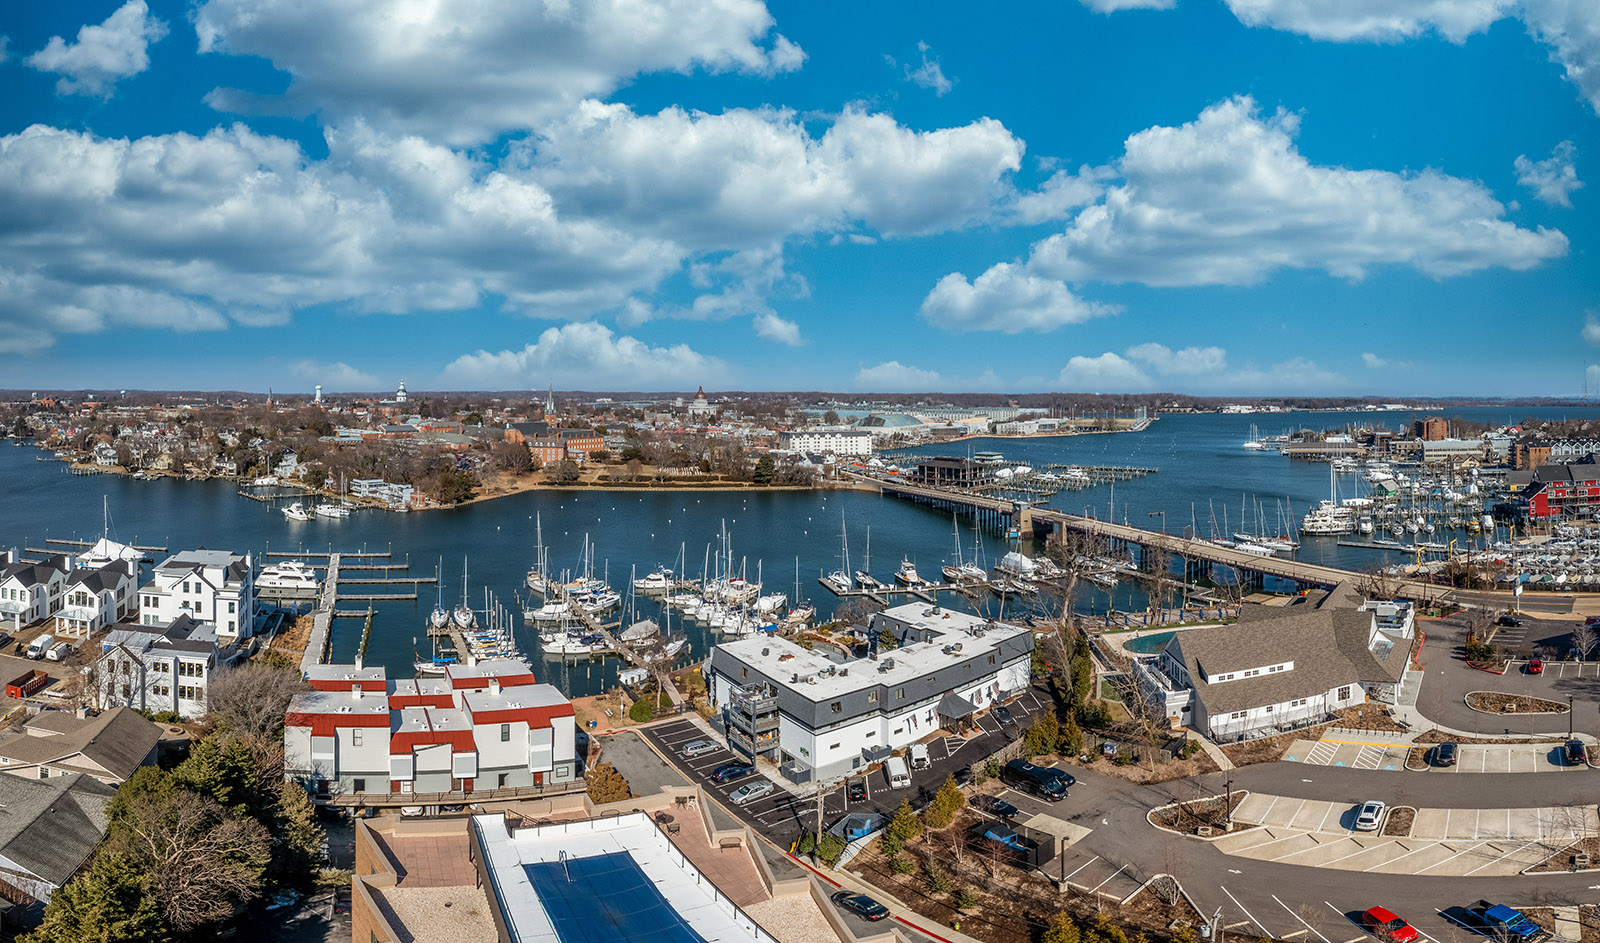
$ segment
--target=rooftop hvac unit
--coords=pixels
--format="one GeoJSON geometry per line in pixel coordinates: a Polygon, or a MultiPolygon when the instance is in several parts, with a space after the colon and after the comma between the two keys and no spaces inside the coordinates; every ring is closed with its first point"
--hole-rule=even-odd
{"type": "Polygon", "coordinates": [[[958,642],[952,644],[951,648],[954,652],[958,653],[962,651],[962,643],[958,642]]]}
{"type": "Polygon", "coordinates": [[[761,651],[761,656],[765,657],[770,655],[770,647],[764,647],[761,651]]]}
{"type": "Polygon", "coordinates": [[[791,683],[799,683],[800,679],[800,675],[797,673],[793,673],[791,679],[791,683]]]}
{"type": "Polygon", "coordinates": [[[895,660],[892,658],[884,658],[880,666],[880,671],[887,671],[892,670],[895,666],[895,660]]]}

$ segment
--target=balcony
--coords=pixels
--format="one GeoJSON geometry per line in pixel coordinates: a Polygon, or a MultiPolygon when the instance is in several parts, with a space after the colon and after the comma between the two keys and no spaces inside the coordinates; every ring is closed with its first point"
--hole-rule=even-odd
{"type": "Polygon", "coordinates": [[[752,716],[736,711],[729,711],[730,725],[746,733],[759,734],[776,731],[779,726],[779,715],[775,712],[752,716]]]}

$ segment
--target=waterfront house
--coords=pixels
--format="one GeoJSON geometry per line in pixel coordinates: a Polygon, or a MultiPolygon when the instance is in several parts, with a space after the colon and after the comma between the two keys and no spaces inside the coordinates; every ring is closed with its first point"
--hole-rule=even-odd
{"type": "Polygon", "coordinates": [[[69,573],[64,584],[62,606],[53,617],[51,632],[59,638],[87,639],[113,623],[130,615],[136,609],[137,565],[136,560],[118,559],[98,565],[79,565],[69,573]]]}
{"type": "Polygon", "coordinates": [[[61,609],[63,590],[74,563],[71,555],[51,555],[36,563],[23,560],[18,550],[14,548],[0,554],[0,624],[14,631],[50,617],[61,609]]]}
{"type": "Polygon", "coordinates": [[[181,615],[188,615],[198,622],[212,625],[224,642],[250,637],[254,628],[254,569],[251,555],[202,549],[173,554],[156,567],[149,582],[139,590],[141,623],[150,626],[167,626],[181,615]]]}
{"type": "Polygon", "coordinates": [[[102,643],[100,654],[85,676],[96,706],[104,711],[123,706],[148,713],[171,711],[186,719],[196,719],[206,712],[206,692],[217,663],[218,636],[215,627],[184,614],[164,625],[121,623],[113,626],[102,643]]]}
{"type": "Polygon", "coordinates": [[[528,664],[511,658],[447,666],[444,678],[388,680],[382,667],[323,665],[311,667],[305,676],[314,691],[296,695],[287,709],[284,734],[286,778],[303,783],[319,801],[348,794],[399,795],[454,793],[574,782],[578,777],[575,714],[570,701],[553,686],[537,683],[528,664]]]}
{"type": "Polygon", "coordinates": [[[1273,735],[1327,721],[1337,710],[1371,701],[1393,704],[1408,666],[1414,631],[1414,614],[1409,603],[1364,600],[1347,585],[1340,585],[1313,602],[1308,596],[1287,607],[1246,607],[1240,623],[1177,631],[1157,655],[1136,658],[1131,668],[1140,693],[1152,710],[1166,716],[1173,726],[1185,726],[1222,743],[1273,735]]]}
{"type": "Polygon", "coordinates": [[[729,747],[742,756],[766,758],[780,764],[780,772],[797,783],[841,778],[943,729],[958,730],[980,710],[989,710],[1028,686],[1034,640],[1032,630],[916,602],[876,613],[865,629],[871,650],[865,658],[848,658],[837,651],[810,650],[781,637],[754,637],[722,643],[713,648],[707,673],[710,700],[727,721],[729,747]],[[887,631],[896,641],[894,649],[879,651],[878,640],[887,631]]]}
{"type": "Polygon", "coordinates": [[[115,447],[106,442],[99,442],[94,445],[91,453],[94,464],[100,467],[111,467],[117,464],[117,455],[115,447]]]}

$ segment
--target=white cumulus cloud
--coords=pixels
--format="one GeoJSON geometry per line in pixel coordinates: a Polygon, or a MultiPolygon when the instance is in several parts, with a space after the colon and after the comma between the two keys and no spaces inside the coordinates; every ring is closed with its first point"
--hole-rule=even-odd
{"type": "Polygon", "coordinates": [[[1567,253],[1567,239],[1560,231],[1523,229],[1504,219],[1505,208],[1480,184],[1430,170],[1409,174],[1314,165],[1294,145],[1299,117],[1282,111],[1263,119],[1253,99],[1238,97],[1207,107],[1196,120],[1180,127],[1153,127],[1130,136],[1116,168],[1122,182],[1108,188],[1102,200],[1080,211],[1063,232],[1035,244],[1027,267],[1032,274],[1070,281],[1093,280],[1161,285],[1252,284],[1281,268],[1319,269],[1339,277],[1360,278],[1374,265],[1407,265],[1439,278],[1491,267],[1525,269],[1567,253]]]}
{"type": "Polygon", "coordinates": [[[1226,352],[1223,348],[1214,346],[1198,347],[1193,346],[1175,350],[1161,344],[1150,342],[1131,347],[1125,352],[1128,357],[1144,364],[1154,371],[1165,374],[1192,375],[1213,374],[1227,369],[1226,352]]]}
{"type": "Polygon", "coordinates": [[[1142,391],[1152,388],[1152,379],[1135,364],[1113,352],[1109,351],[1094,357],[1074,355],[1061,370],[1056,385],[1070,392],[1109,393],[1142,391]]]}
{"type": "Polygon", "coordinates": [[[548,383],[578,388],[632,390],[683,388],[726,376],[726,366],[716,358],[701,354],[683,344],[666,347],[651,346],[631,336],[618,336],[607,326],[590,322],[576,322],[545,330],[536,341],[518,350],[491,352],[483,350],[458,357],[443,369],[440,380],[443,385],[477,389],[529,388],[548,383]]]}
{"type": "Polygon", "coordinates": [[[892,360],[873,366],[860,369],[855,376],[854,387],[857,391],[872,392],[928,392],[942,390],[944,381],[939,373],[904,364],[892,360]]]}
{"type": "Polygon", "coordinates": [[[757,333],[761,337],[791,346],[801,346],[803,342],[798,324],[793,321],[784,319],[771,312],[763,312],[754,318],[753,323],[757,333]]]}
{"type": "Polygon", "coordinates": [[[1583,339],[1591,345],[1600,346],[1600,318],[1593,311],[1586,315],[1584,325],[1581,332],[1583,339]]]}
{"type": "Polygon", "coordinates": [[[1363,352],[1361,356],[1363,363],[1369,368],[1375,369],[1384,367],[1388,365],[1389,361],[1371,352],[1363,352]]]}
{"type": "Polygon", "coordinates": [[[769,75],[798,68],[805,56],[798,46],[774,31],[775,21],[761,0],[481,0],[471,3],[386,3],[373,0],[204,0],[193,15],[201,51],[265,57],[291,78],[282,98],[265,98],[230,89],[216,89],[207,100],[220,110],[322,113],[339,122],[357,116],[376,128],[397,133],[419,133],[454,144],[482,143],[507,130],[535,128],[585,98],[606,96],[640,73],[701,70],[769,75]]]}
{"type": "Polygon", "coordinates": [[[1490,24],[1514,11],[1515,0],[1225,0],[1233,13],[1247,25],[1300,33],[1316,39],[1339,41],[1396,41],[1434,32],[1453,42],[1461,42],[1469,35],[1487,29],[1490,24]]]}
{"type": "Polygon", "coordinates": [[[301,358],[287,364],[288,372],[296,378],[314,386],[319,384],[329,391],[369,391],[379,388],[379,379],[372,374],[357,369],[344,362],[322,363],[309,358],[301,358]]]}
{"type": "Polygon", "coordinates": [[[1547,204],[1571,208],[1570,193],[1585,186],[1578,178],[1575,164],[1576,148],[1572,141],[1561,141],[1554,149],[1550,157],[1539,161],[1531,161],[1524,155],[1519,155],[1514,162],[1518,183],[1532,190],[1538,199],[1547,204]]]}
{"type": "Polygon", "coordinates": [[[931,49],[926,42],[919,42],[918,48],[921,59],[919,65],[914,68],[908,63],[905,68],[906,80],[917,86],[934,91],[937,97],[941,97],[953,89],[954,82],[945,76],[938,58],[930,55],[931,49]]]}
{"type": "MultiPolygon", "coordinates": [[[[102,23],[86,25],[80,28],[75,42],[69,42],[58,36],[52,36],[45,47],[27,58],[27,64],[37,70],[62,75],[56,86],[57,94],[108,97],[117,81],[141,73],[149,67],[148,46],[166,36],[168,28],[166,23],[150,15],[145,0],[129,0],[102,23]]],[[[4,60],[5,43],[0,42],[0,61],[4,60]]]]}
{"type": "Polygon", "coordinates": [[[930,324],[952,330],[987,330],[1013,334],[1028,331],[1050,331],[1062,326],[1117,313],[1120,309],[1114,306],[1085,301],[1075,296],[1062,282],[1029,274],[1022,266],[1000,262],[970,282],[961,272],[942,277],[922,303],[920,313],[930,324]]]}
{"type": "Polygon", "coordinates": [[[1563,67],[1567,79],[1575,85],[1594,111],[1600,112],[1600,12],[1593,0],[1522,0],[1524,22],[1530,34],[1550,47],[1550,58],[1563,67]]]}

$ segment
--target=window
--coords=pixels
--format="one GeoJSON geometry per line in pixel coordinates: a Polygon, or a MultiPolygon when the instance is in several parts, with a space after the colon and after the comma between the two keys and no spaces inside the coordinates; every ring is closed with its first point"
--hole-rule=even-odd
{"type": "Polygon", "coordinates": [[[829,750],[837,750],[841,748],[842,744],[840,743],[835,743],[830,745],[829,750]]]}
{"type": "Polygon", "coordinates": [[[906,696],[906,689],[902,687],[897,692],[897,699],[904,700],[906,696]]]}
{"type": "Polygon", "coordinates": [[[740,671],[740,675],[741,679],[746,678],[748,671],[746,667],[741,667],[740,671]]]}
{"type": "Polygon", "coordinates": [[[987,663],[992,666],[996,664],[996,656],[992,653],[988,655],[987,663]]]}
{"type": "Polygon", "coordinates": [[[1264,709],[1264,713],[1270,714],[1274,712],[1274,705],[1267,705],[1264,709]]]}
{"type": "Polygon", "coordinates": [[[506,787],[508,782],[508,773],[498,773],[497,786],[501,788],[506,787]]]}
{"type": "Polygon", "coordinates": [[[49,770],[45,767],[41,766],[38,771],[38,779],[47,779],[49,775],[49,770]]]}
{"type": "Polygon", "coordinates": [[[1338,699],[1342,701],[1350,699],[1351,693],[1351,686],[1344,686],[1339,689],[1338,695],[1338,699]]]}
{"type": "Polygon", "coordinates": [[[157,684],[153,686],[153,693],[158,696],[165,697],[169,696],[170,692],[169,686],[165,684],[157,684]]]}
{"type": "Polygon", "coordinates": [[[868,692],[868,703],[876,703],[879,699],[879,692],[875,690],[868,692]]]}
{"type": "Polygon", "coordinates": [[[400,790],[401,794],[412,794],[413,790],[413,784],[410,780],[406,780],[400,782],[400,790]]]}
{"type": "Polygon", "coordinates": [[[228,601],[228,607],[227,612],[230,614],[235,614],[236,610],[236,602],[232,601],[228,601]]]}
{"type": "Polygon", "coordinates": [[[500,730],[500,738],[501,742],[510,742],[511,725],[508,723],[502,723],[500,730]]]}
{"type": "Polygon", "coordinates": [[[160,662],[155,666],[155,670],[159,673],[166,674],[170,673],[171,667],[169,663],[165,662],[160,662]]]}
{"type": "Polygon", "coordinates": [[[351,730],[352,746],[359,747],[363,745],[363,729],[358,727],[351,730]]]}
{"type": "Polygon", "coordinates": [[[124,700],[128,700],[131,696],[131,689],[129,683],[123,683],[121,686],[121,695],[124,700]]]}
{"type": "Polygon", "coordinates": [[[353,778],[351,782],[351,787],[353,792],[361,793],[366,791],[366,780],[363,778],[353,778]]]}
{"type": "Polygon", "coordinates": [[[842,702],[836,701],[831,704],[831,711],[836,714],[842,713],[842,702]]]}

